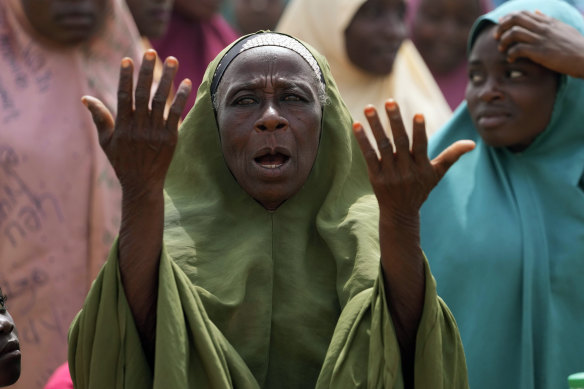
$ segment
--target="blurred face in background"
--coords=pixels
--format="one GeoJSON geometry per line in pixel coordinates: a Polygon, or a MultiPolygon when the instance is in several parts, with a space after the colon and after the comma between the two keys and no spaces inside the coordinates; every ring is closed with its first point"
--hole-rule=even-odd
{"type": "Polygon", "coordinates": [[[222,0],[175,0],[175,8],[182,13],[182,14],[190,19],[200,21],[206,21],[210,19],[219,12],[220,7],[222,0]]]}
{"type": "Polygon", "coordinates": [[[17,381],[20,376],[21,368],[21,358],[20,347],[13,320],[6,308],[4,297],[0,288],[0,387],[11,385],[17,381]]]}
{"type": "Polygon", "coordinates": [[[158,38],[162,36],[166,33],[172,10],[174,0],[126,0],[129,8],[132,14],[139,31],[142,36],[149,38],[158,38]]]}
{"type": "Polygon", "coordinates": [[[474,21],[481,13],[480,5],[478,0],[421,0],[418,11],[414,17],[411,30],[412,39],[427,65],[434,74],[445,74],[455,69],[466,57],[466,50],[467,38],[474,21]]]}
{"type": "Polygon", "coordinates": [[[367,72],[376,75],[386,75],[391,73],[394,61],[401,44],[406,37],[405,15],[406,7],[405,0],[367,0],[359,9],[345,31],[345,45],[348,57],[354,65],[367,72]]]}
{"type": "Polygon", "coordinates": [[[98,31],[102,25],[105,19],[107,5],[110,0],[21,0],[24,12],[34,29],[45,38],[62,45],[73,45],[85,42],[94,36],[98,31]]]}
{"type": "Polygon", "coordinates": [[[277,24],[282,13],[285,7],[285,0],[234,0],[234,5],[235,19],[239,31],[243,34],[247,34],[256,32],[260,30],[273,30],[277,24]]]}

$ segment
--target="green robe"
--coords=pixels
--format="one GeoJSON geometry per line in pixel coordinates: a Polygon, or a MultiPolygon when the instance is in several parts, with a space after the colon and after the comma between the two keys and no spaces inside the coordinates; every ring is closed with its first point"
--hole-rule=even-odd
{"type": "MultiPolygon", "coordinates": [[[[351,118],[340,97],[325,59],[311,49],[325,76],[329,103],[323,108],[322,131],[317,160],[306,183],[299,192],[274,211],[267,211],[240,188],[224,163],[209,90],[211,78],[225,50],[210,65],[198,92],[197,101],[181,127],[177,149],[166,182],[165,232],[160,265],[154,371],[150,369],[144,356],[118,271],[117,245],[93,286],[83,308],[71,326],[69,360],[72,376],[77,388],[306,388],[403,387],[399,349],[386,301],[379,262],[378,205],[370,187],[363,158],[351,132],[351,118]]],[[[425,303],[416,341],[415,379],[417,388],[467,388],[466,367],[457,325],[445,304],[437,297],[433,279],[426,265],[425,303]]]]}

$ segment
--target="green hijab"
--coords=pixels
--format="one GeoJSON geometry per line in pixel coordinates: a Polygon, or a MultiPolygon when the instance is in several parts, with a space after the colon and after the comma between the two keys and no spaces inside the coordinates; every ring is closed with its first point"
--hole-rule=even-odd
{"type": "MultiPolygon", "coordinates": [[[[210,85],[216,69],[229,47],[210,64],[198,92],[196,103],[181,127],[177,149],[167,177],[164,245],[160,268],[154,375],[145,363],[119,279],[115,248],[71,331],[70,361],[74,379],[81,388],[106,387],[114,380],[91,382],[91,369],[115,373],[116,384],[128,387],[181,388],[196,387],[283,388],[402,387],[399,348],[383,292],[383,283],[379,275],[378,206],[369,183],[364,160],[351,132],[351,118],[339,94],[325,59],[305,44],[317,60],[323,73],[329,102],[323,107],[321,140],[315,164],[303,188],[275,211],[267,211],[238,185],[225,164],[210,94],[210,85]],[[108,366],[97,366],[104,351],[95,341],[109,337],[120,343],[108,366]],[[106,304],[117,306],[117,312],[104,308],[106,304]],[[130,361],[125,358],[132,353],[140,355],[130,361]]],[[[427,269],[426,302],[419,334],[416,373],[418,381],[431,380],[433,387],[466,387],[464,359],[455,323],[447,309],[437,298],[431,275],[427,269]]]]}

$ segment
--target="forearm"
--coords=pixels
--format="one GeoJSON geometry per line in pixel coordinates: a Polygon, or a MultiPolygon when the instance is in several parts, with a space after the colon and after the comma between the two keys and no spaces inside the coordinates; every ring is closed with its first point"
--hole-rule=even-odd
{"type": "Polygon", "coordinates": [[[164,211],[164,201],[162,189],[133,195],[124,191],[122,203],[122,222],[119,239],[119,257],[120,271],[125,293],[147,358],[152,366],[154,358],[158,280],[158,273],[162,243],[164,211]]]}
{"type": "Polygon", "coordinates": [[[400,347],[402,359],[402,368],[406,387],[413,387],[413,378],[416,336],[424,304],[425,276],[424,269],[424,257],[420,246],[419,229],[419,217],[398,217],[394,215],[388,216],[382,213],[380,217],[380,240],[381,260],[388,306],[393,322],[400,347]]]}

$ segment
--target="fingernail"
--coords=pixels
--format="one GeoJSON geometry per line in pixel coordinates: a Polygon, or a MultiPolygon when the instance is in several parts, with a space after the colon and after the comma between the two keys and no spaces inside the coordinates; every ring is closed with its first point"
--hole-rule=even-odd
{"type": "Polygon", "coordinates": [[[369,117],[373,117],[375,114],[375,109],[372,105],[368,105],[364,110],[366,116],[369,117]]]}
{"type": "Polygon", "coordinates": [[[362,131],[362,126],[360,122],[354,122],[352,128],[353,126],[353,130],[357,132],[362,131]]]}
{"type": "Polygon", "coordinates": [[[191,87],[192,85],[192,81],[189,79],[187,78],[183,80],[183,83],[188,86],[191,87]]]}
{"type": "Polygon", "coordinates": [[[543,12],[542,12],[539,10],[535,10],[535,13],[540,15],[544,15],[543,12]]]}
{"type": "Polygon", "coordinates": [[[510,57],[507,57],[507,61],[510,63],[513,63],[514,61],[514,59],[510,57]]]}
{"type": "Polygon", "coordinates": [[[88,101],[86,96],[83,96],[81,99],[82,104],[86,106],[87,108],[88,106],[88,101]]]}
{"type": "Polygon", "coordinates": [[[386,101],[385,106],[387,110],[391,111],[395,111],[397,106],[395,101],[392,99],[390,99],[386,101]]]}
{"type": "Polygon", "coordinates": [[[121,63],[122,68],[126,68],[130,67],[131,63],[131,60],[128,58],[124,58],[121,63]]]}
{"type": "Polygon", "coordinates": [[[424,118],[423,114],[417,113],[419,114],[415,114],[414,119],[415,122],[419,124],[425,123],[424,122],[424,118]]]}
{"type": "Polygon", "coordinates": [[[151,61],[155,59],[156,58],[156,54],[155,50],[151,49],[150,49],[148,50],[147,50],[144,56],[145,59],[149,61],[151,61]]]}
{"type": "Polygon", "coordinates": [[[166,62],[167,65],[172,68],[176,67],[178,64],[178,60],[174,57],[170,56],[172,57],[168,57],[165,62],[166,62]]]}

